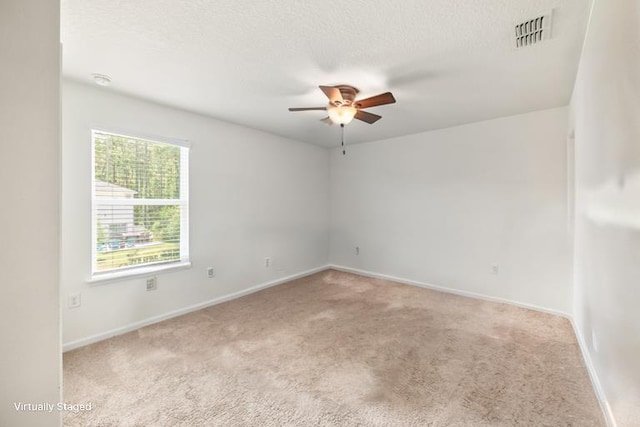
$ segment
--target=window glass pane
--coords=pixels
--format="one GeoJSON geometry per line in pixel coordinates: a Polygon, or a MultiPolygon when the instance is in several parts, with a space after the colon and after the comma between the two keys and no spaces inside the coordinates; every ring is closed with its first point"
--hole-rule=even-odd
{"type": "Polygon", "coordinates": [[[165,263],[188,261],[188,149],[177,145],[95,131],[93,135],[94,159],[94,183],[92,204],[94,223],[93,242],[94,248],[93,273],[102,273],[114,270],[165,263]]]}
{"type": "Polygon", "coordinates": [[[97,197],[156,199],[178,199],[180,195],[180,147],[172,145],[134,138],[103,133],[95,133],[94,148],[95,174],[95,191],[97,197]]]}
{"type": "Polygon", "coordinates": [[[161,263],[180,260],[180,206],[176,205],[164,206],[151,206],[147,205],[129,206],[110,206],[98,205],[98,212],[110,212],[107,216],[98,215],[96,227],[97,233],[97,271],[102,271],[153,263],[161,263]]]}

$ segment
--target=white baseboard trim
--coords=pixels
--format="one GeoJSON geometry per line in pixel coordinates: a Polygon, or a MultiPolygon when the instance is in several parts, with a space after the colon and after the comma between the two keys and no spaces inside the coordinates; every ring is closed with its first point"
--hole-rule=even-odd
{"type": "Polygon", "coordinates": [[[593,387],[606,421],[608,427],[617,427],[617,424],[596,371],[589,352],[587,344],[581,332],[573,318],[569,318],[578,342],[583,358],[585,364],[593,387]]]}
{"type": "Polygon", "coordinates": [[[155,316],[104,332],[93,335],[63,344],[63,352],[69,351],[122,334],[133,331],[142,327],[157,323],[172,318],[186,314],[251,294],[267,288],[272,287],[293,280],[308,276],[328,269],[329,265],[325,265],[278,279],[262,283],[240,291],[225,295],[203,302],[155,316]]]}
{"type": "Polygon", "coordinates": [[[387,280],[437,291],[483,300],[509,304],[525,308],[561,316],[569,320],[576,336],[593,388],[602,410],[608,427],[617,427],[614,417],[607,399],[592,362],[586,343],[575,322],[572,315],[558,310],[501,298],[465,291],[440,286],[378,273],[348,267],[331,264],[328,267],[335,270],[346,272],[368,277],[387,280]]]}
{"type": "Polygon", "coordinates": [[[504,303],[538,311],[561,316],[570,319],[571,317],[568,313],[554,309],[521,302],[499,297],[490,296],[482,294],[426,283],[409,279],[406,279],[379,273],[342,266],[330,264],[329,268],[336,270],[373,278],[382,279],[442,292],[477,299],[493,302],[504,303]]]}

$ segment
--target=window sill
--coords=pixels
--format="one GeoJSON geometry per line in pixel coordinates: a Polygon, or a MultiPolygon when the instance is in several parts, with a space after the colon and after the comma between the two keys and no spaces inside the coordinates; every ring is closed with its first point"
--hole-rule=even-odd
{"type": "Polygon", "coordinates": [[[87,283],[92,284],[100,284],[118,281],[124,281],[165,272],[172,272],[178,270],[182,270],[189,269],[192,264],[188,261],[184,262],[174,263],[162,265],[154,265],[116,272],[100,274],[93,276],[87,280],[87,283]]]}

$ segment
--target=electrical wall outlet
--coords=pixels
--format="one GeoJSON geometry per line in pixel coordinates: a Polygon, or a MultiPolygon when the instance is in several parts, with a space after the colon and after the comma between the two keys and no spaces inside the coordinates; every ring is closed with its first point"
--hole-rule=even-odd
{"type": "Polygon", "coordinates": [[[81,294],[79,293],[73,293],[68,295],[68,308],[77,308],[81,306],[81,294]]]}
{"type": "Polygon", "coordinates": [[[208,267],[207,270],[207,276],[208,278],[212,278],[215,277],[215,271],[213,267],[208,267]]]}
{"type": "Polygon", "coordinates": [[[264,258],[264,264],[265,268],[270,268],[272,263],[272,260],[270,256],[264,258]]]}
{"type": "Polygon", "coordinates": [[[360,249],[357,245],[355,248],[355,251],[356,255],[359,255],[360,251],[360,249]]]}
{"type": "Polygon", "coordinates": [[[491,266],[491,273],[494,275],[498,275],[499,273],[499,265],[495,264],[491,266]]]}
{"type": "Polygon", "coordinates": [[[146,279],[146,290],[148,291],[152,291],[157,289],[157,277],[154,276],[146,279]]]}

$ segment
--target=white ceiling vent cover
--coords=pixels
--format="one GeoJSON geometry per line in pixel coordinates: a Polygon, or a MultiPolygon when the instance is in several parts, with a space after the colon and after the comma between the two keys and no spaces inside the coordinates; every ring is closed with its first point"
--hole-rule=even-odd
{"type": "Polygon", "coordinates": [[[551,21],[552,13],[550,12],[520,23],[515,25],[515,36],[516,48],[521,48],[538,44],[545,40],[549,39],[551,35],[551,21]]]}

